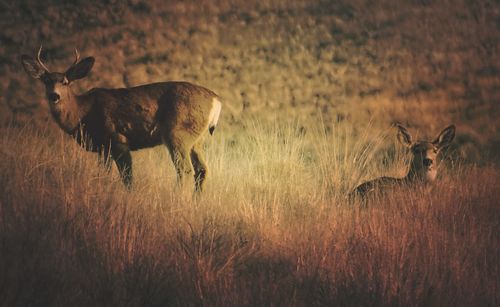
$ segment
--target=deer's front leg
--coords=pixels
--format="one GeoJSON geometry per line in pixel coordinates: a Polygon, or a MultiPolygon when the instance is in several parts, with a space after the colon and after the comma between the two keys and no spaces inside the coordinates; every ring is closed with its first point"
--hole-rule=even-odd
{"type": "Polygon", "coordinates": [[[132,184],[132,160],[130,150],[128,145],[123,143],[117,143],[112,144],[111,149],[111,154],[116,164],[123,182],[127,188],[130,188],[132,184]]]}
{"type": "Polygon", "coordinates": [[[109,143],[108,145],[104,145],[98,152],[98,158],[99,164],[101,164],[105,168],[108,173],[111,171],[111,146],[109,143]]]}

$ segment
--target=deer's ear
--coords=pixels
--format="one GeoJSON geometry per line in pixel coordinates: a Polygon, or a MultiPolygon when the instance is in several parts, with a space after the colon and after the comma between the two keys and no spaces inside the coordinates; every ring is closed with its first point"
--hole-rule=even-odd
{"type": "Polygon", "coordinates": [[[38,62],[31,57],[26,55],[22,55],[21,57],[21,61],[24,69],[27,73],[27,74],[36,79],[40,79],[40,78],[46,71],[38,62]]]}
{"type": "Polygon", "coordinates": [[[412,139],[411,135],[405,127],[399,124],[396,124],[397,129],[398,127],[398,132],[397,137],[400,142],[401,143],[406,146],[409,147],[412,145],[412,139]]]}
{"type": "Polygon", "coordinates": [[[432,143],[439,149],[440,149],[450,144],[453,139],[454,139],[455,135],[455,131],[456,129],[454,125],[451,125],[442,130],[441,132],[432,143]]]}
{"type": "Polygon", "coordinates": [[[67,70],[65,74],[69,82],[76,80],[81,79],[87,76],[90,72],[93,66],[95,61],[94,57],[87,57],[76,64],[72,66],[67,70]]]}

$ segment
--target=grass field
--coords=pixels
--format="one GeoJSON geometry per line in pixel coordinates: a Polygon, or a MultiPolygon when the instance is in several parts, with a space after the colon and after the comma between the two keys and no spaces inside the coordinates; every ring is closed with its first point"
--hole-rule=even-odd
{"type": "Polygon", "coordinates": [[[498,159],[500,151],[499,92],[500,5],[494,1],[232,1],[34,1],[0,1],[0,245],[0,306],[198,306],[495,306],[499,304],[500,211],[498,207],[500,177],[498,159]],[[83,150],[51,121],[42,84],[28,78],[19,62],[19,54],[34,54],[41,42],[44,46],[43,60],[61,72],[71,63],[74,46],[84,55],[95,55],[96,63],[90,77],[73,86],[78,93],[92,87],[121,87],[166,80],[188,80],[217,91],[224,103],[219,127],[206,145],[209,174],[206,191],[193,198],[190,190],[177,187],[175,172],[165,147],[133,152],[135,184],[131,191],[125,190],[115,169],[109,174],[99,166],[96,156],[83,150]],[[457,136],[452,146],[442,154],[438,180],[431,186],[403,187],[361,203],[346,196],[359,183],[381,175],[404,176],[410,156],[396,140],[393,122],[403,122],[418,139],[431,138],[451,122],[457,126],[457,136]]]}

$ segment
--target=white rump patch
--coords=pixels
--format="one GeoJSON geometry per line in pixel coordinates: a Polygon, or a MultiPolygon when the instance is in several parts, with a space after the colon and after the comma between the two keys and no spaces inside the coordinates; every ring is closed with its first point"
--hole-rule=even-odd
{"type": "Polygon", "coordinates": [[[216,126],[217,125],[221,110],[222,105],[220,101],[216,98],[213,98],[212,103],[212,107],[210,111],[209,118],[209,129],[214,129],[216,126]]]}

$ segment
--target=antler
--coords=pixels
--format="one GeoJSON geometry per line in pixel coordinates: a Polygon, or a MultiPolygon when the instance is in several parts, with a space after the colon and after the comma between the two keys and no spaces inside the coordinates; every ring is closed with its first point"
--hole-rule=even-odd
{"type": "Polygon", "coordinates": [[[72,65],[71,66],[71,67],[77,64],[79,60],[80,56],[79,52],[78,51],[76,47],[74,50],[75,55],[75,59],[72,65]]]}
{"type": "Polygon", "coordinates": [[[40,66],[48,72],[50,72],[50,71],[44,64],[41,60],[42,45],[41,45],[38,52],[37,57],[37,61],[40,66]]]}

